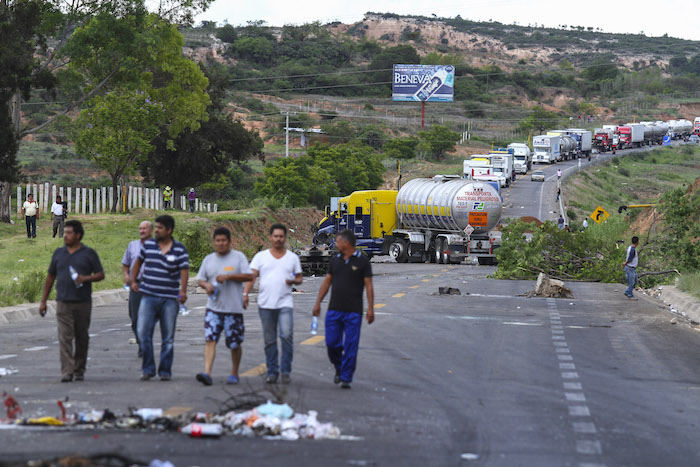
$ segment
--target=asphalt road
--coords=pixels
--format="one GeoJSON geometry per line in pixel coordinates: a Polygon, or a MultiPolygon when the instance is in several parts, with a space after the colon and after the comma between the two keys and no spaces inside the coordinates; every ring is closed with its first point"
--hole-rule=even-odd
{"type": "MultiPolygon", "coordinates": [[[[535,285],[525,281],[498,281],[486,278],[492,267],[375,263],[376,323],[363,327],[356,380],[349,392],[334,386],[323,343],[309,335],[310,311],[321,278],[308,278],[296,297],[295,354],[292,384],[287,389],[286,399],[296,410],[318,410],[320,420],[334,422],[344,434],[360,437],[355,441],[303,441],[289,442],[227,437],[216,440],[192,439],[176,433],[79,430],[0,430],[0,463],[78,453],[118,452],[138,460],[169,459],[177,466],[259,465],[506,466],[697,465],[700,461],[700,375],[700,334],[688,323],[671,324],[672,316],[651,302],[625,300],[621,285],[571,283],[575,300],[527,298],[521,295],[535,285]],[[460,288],[462,296],[436,296],[438,285],[460,288]]],[[[105,306],[93,310],[90,357],[85,383],[60,384],[55,320],[49,318],[5,326],[0,347],[0,366],[14,368],[19,372],[0,378],[0,391],[10,391],[22,405],[25,416],[57,415],[56,400],[69,397],[71,411],[108,408],[123,413],[130,407],[188,407],[200,411],[219,411],[218,400],[253,389],[266,390],[258,374],[264,360],[260,324],[254,309],[248,313],[242,367],[246,375],[238,388],[222,386],[230,365],[222,342],[214,369],[215,386],[205,388],[193,379],[202,366],[203,296],[191,297],[192,314],[178,319],[173,381],[139,382],[140,364],[130,338],[126,306],[105,306]]]]}

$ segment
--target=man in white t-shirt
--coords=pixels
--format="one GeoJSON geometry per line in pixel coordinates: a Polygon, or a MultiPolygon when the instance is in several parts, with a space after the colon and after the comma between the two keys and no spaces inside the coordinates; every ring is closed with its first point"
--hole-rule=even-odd
{"type": "Polygon", "coordinates": [[[51,207],[51,217],[53,225],[53,238],[56,238],[57,231],[59,235],[59,239],[63,237],[64,225],[65,219],[64,212],[64,208],[61,196],[57,196],[51,207]]]}
{"type": "Polygon", "coordinates": [[[196,375],[196,379],[203,384],[209,386],[213,383],[211,375],[215,355],[216,345],[223,331],[225,333],[226,346],[230,349],[232,358],[232,372],[227,379],[226,384],[237,384],[239,380],[238,372],[242,354],[241,345],[244,339],[243,298],[243,282],[251,281],[253,277],[244,253],[231,249],[231,234],[228,228],[220,227],[214,231],[213,237],[215,252],[206,256],[201,265],[197,275],[198,285],[206,290],[209,297],[207,302],[204,322],[205,336],[205,371],[196,375]]]}
{"type": "Polygon", "coordinates": [[[292,286],[301,284],[303,279],[300,261],[298,256],[285,248],[287,237],[287,228],[281,224],[276,224],[270,227],[270,237],[271,248],[260,252],[255,255],[250,265],[253,275],[253,280],[246,284],[244,296],[244,307],[248,307],[248,297],[257,277],[261,277],[257,303],[262,324],[267,368],[266,384],[276,384],[281,369],[282,384],[288,384],[291,380],[290,376],[293,353],[293,305],[292,286]],[[281,364],[278,356],[278,329],[282,347],[281,364]]]}
{"type": "Polygon", "coordinates": [[[25,220],[28,238],[36,238],[36,222],[39,217],[39,213],[38,206],[32,194],[29,194],[26,201],[23,203],[22,210],[25,217],[25,220]]]}

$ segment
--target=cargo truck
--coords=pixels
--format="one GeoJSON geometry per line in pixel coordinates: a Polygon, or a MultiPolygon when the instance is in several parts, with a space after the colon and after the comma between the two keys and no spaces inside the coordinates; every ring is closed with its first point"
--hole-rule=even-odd
{"type": "Polygon", "coordinates": [[[506,186],[510,186],[515,179],[514,164],[514,155],[512,149],[502,148],[497,148],[499,149],[489,151],[488,155],[495,174],[498,175],[502,175],[506,181],[506,186]]]}
{"type": "Polygon", "coordinates": [[[561,159],[560,145],[561,141],[561,136],[555,135],[542,135],[533,137],[533,146],[534,150],[533,163],[553,163],[561,159]]]}
{"type": "Polygon", "coordinates": [[[573,137],[568,134],[567,130],[552,130],[548,131],[547,135],[551,135],[560,136],[560,150],[561,160],[569,160],[575,157],[577,154],[578,143],[573,137]]]}
{"type": "Polygon", "coordinates": [[[523,143],[512,143],[508,145],[508,149],[512,149],[514,156],[514,169],[515,173],[527,174],[532,168],[532,153],[528,145],[523,143]]]}
{"type": "Polygon", "coordinates": [[[586,157],[590,156],[592,149],[592,132],[588,130],[584,129],[574,128],[570,128],[566,130],[568,135],[572,137],[577,141],[578,145],[578,153],[579,157],[586,157]]]}
{"type": "Polygon", "coordinates": [[[694,128],[693,133],[697,135],[700,135],[700,117],[696,117],[694,120],[694,128]]]}
{"type": "Polygon", "coordinates": [[[619,140],[618,145],[618,149],[622,149],[636,147],[640,147],[644,142],[644,125],[640,124],[628,123],[628,124],[617,127],[618,136],[619,140]]]}
{"type": "Polygon", "coordinates": [[[604,152],[612,150],[613,146],[613,142],[614,130],[609,128],[596,128],[594,133],[595,133],[593,144],[596,149],[600,152],[604,152]]]}
{"type": "Polygon", "coordinates": [[[507,181],[503,173],[497,173],[491,163],[491,157],[488,155],[472,155],[470,159],[463,162],[463,174],[464,178],[472,180],[490,181],[494,181],[498,182],[500,187],[504,187],[507,185],[507,181]]]}

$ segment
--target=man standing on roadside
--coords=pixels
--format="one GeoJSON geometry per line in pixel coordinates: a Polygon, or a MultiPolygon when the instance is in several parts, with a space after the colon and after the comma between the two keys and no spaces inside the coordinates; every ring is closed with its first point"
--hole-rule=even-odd
{"type": "MultiPolygon", "coordinates": [[[[141,292],[136,292],[132,289],[131,270],[135,262],[140,255],[143,244],[153,236],[153,224],[149,221],[142,221],[139,226],[139,240],[131,241],[128,245],[121,261],[123,272],[125,286],[129,287],[128,312],[131,322],[131,328],[138,344],[137,320],[139,308],[142,296],[141,292]]],[[[141,280],[143,273],[143,268],[140,272],[140,276],[136,278],[137,282],[141,280]]],[[[139,344],[138,353],[138,357],[142,358],[142,352],[139,344]]]]}
{"type": "Polygon", "coordinates": [[[38,206],[32,194],[28,194],[27,199],[23,204],[22,209],[23,215],[25,216],[25,220],[28,238],[36,238],[36,222],[39,217],[39,213],[38,206]]]}
{"type": "Polygon", "coordinates": [[[588,224],[587,219],[584,218],[583,223],[583,228],[586,229],[588,228],[588,224]]]}
{"type": "Polygon", "coordinates": [[[53,225],[53,238],[56,238],[57,231],[59,235],[59,238],[63,238],[65,217],[64,214],[64,207],[61,196],[57,196],[51,207],[51,217],[53,225]]]}
{"type": "Polygon", "coordinates": [[[244,307],[248,307],[248,297],[256,278],[260,276],[260,284],[257,302],[263,330],[267,370],[266,383],[273,384],[277,382],[280,370],[282,375],[281,382],[287,385],[291,380],[290,376],[293,356],[293,305],[292,286],[301,284],[303,280],[300,261],[298,256],[285,248],[287,237],[287,227],[281,224],[271,225],[269,233],[271,248],[257,253],[251,263],[253,278],[246,286],[244,297],[244,307]],[[281,366],[278,356],[278,329],[282,347],[281,366]]]}
{"type": "Polygon", "coordinates": [[[164,207],[166,211],[167,210],[172,209],[172,205],[171,202],[173,194],[173,192],[170,186],[166,186],[163,192],[164,207]]]}
{"type": "Polygon", "coordinates": [[[211,376],[217,345],[223,330],[225,332],[225,342],[231,352],[232,362],[232,371],[227,380],[226,384],[237,384],[239,380],[239,367],[242,355],[241,345],[244,339],[243,294],[243,282],[251,281],[253,277],[244,253],[231,249],[231,231],[224,227],[218,227],[213,234],[215,252],[206,256],[202,263],[197,276],[199,286],[205,289],[209,297],[207,302],[204,322],[205,338],[205,371],[196,375],[196,379],[203,384],[209,386],[213,383],[211,376]]]}
{"type": "Polygon", "coordinates": [[[196,195],[194,188],[190,188],[188,195],[189,208],[191,213],[194,213],[195,209],[195,205],[196,195]]]}
{"type": "Polygon", "coordinates": [[[626,260],[623,264],[628,286],[624,293],[629,299],[634,299],[633,292],[638,280],[638,275],[636,270],[638,263],[638,257],[637,248],[639,239],[635,235],[631,240],[631,244],[628,248],[626,254],[626,260]]]}
{"type": "Polygon", "coordinates": [[[356,365],[362,319],[363,306],[362,293],[366,287],[368,303],[367,321],[370,325],[374,320],[374,295],[371,264],[368,257],[355,248],[356,238],[352,231],[344,230],[336,236],[336,247],[339,253],[332,258],[326,277],[321,285],[313,312],[313,316],[320,316],[321,302],[332,286],[331,296],[325,321],[326,344],[329,358],[336,370],[334,384],[340,383],[342,388],[350,389],[356,365]]]}
{"type": "Polygon", "coordinates": [[[131,271],[132,291],[142,293],[137,322],[138,341],[141,348],[143,361],[141,381],[147,381],[154,377],[156,373],[152,340],[156,322],[160,321],[161,339],[161,350],[158,374],[163,382],[172,379],[172,365],[174,357],[174,340],[179,304],[184,304],[187,299],[187,287],[189,268],[188,252],[183,244],[173,239],[172,235],[175,225],[173,217],[169,215],[160,215],[155,220],[155,238],[145,241],[131,271]],[[144,270],[141,276],[142,265],[144,270]]]}
{"type": "Polygon", "coordinates": [[[562,177],[562,173],[561,169],[557,169],[557,178],[558,182],[560,181],[562,177]]]}
{"type": "Polygon", "coordinates": [[[93,249],[81,244],[84,233],[81,221],[72,220],[65,223],[64,242],[65,246],[55,250],[49,268],[39,309],[41,317],[46,315],[48,297],[56,280],[57,318],[62,378],[60,382],[83,381],[86,368],[89,340],[89,328],[91,317],[91,304],[92,282],[98,282],[105,278],[101,263],[97,254],[93,249]]]}

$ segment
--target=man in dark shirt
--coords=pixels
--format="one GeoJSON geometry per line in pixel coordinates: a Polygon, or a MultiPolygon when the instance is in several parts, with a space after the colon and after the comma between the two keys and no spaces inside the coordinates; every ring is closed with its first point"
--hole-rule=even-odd
{"type": "Polygon", "coordinates": [[[89,328],[91,316],[91,304],[92,282],[102,281],[105,277],[97,252],[81,243],[84,233],[81,221],[72,220],[65,223],[64,238],[65,246],[55,250],[50,264],[39,310],[42,317],[46,315],[48,297],[55,280],[57,306],[56,311],[59,339],[62,382],[82,381],[85,373],[89,341],[89,328]]]}
{"type": "Polygon", "coordinates": [[[314,317],[320,315],[322,301],[332,286],[331,296],[325,321],[325,336],[329,359],[336,369],[334,383],[341,383],[341,388],[350,389],[356,365],[363,309],[362,293],[366,287],[368,303],[367,321],[370,325],[374,320],[374,295],[371,264],[367,256],[355,248],[356,238],[352,231],[346,230],[339,233],[336,238],[336,247],[339,253],[332,258],[326,277],[321,285],[316,303],[313,310],[314,317]]]}
{"type": "Polygon", "coordinates": [[[132,291],[142,293],[137,320],[138,341],[141,348],[143,360],[141,381],[147,381],[154,377],[156,372],[152,340],[156,322],[160,321],[161,337],[161,349],[158,373],[162,381],[169,381],[173,375],[171,370],[174,357],[174,337],[179,305],[186,303],[189,266],[187,247],[172,238],[175,222],[172,216],[164,215],[155,218],[155,239],[149,239],[144,242],[139,256],[133,263],[131,275],[132,291]],[[143,266],[143,274],[139,275],[143,266]]]}

